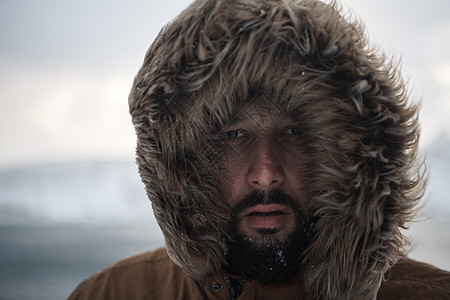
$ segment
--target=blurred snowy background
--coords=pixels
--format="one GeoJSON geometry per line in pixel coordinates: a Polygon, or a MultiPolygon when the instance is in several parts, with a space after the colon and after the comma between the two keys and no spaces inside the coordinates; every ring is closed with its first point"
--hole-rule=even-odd
{"type": "MultiPolygon", "coordinates": [[[[0,5],[0,299],[63,299],[82,278],[119,258],[162,245],[162,240],[134,163],[135,136],[128,113],[127,98],[133,78],[142,62],[145,52],[162,26],[189,4],[189,0],[157,1],[111,1],[1,0],[0,5]]],[[[409,82],[414,99],[422,99],[421,121],[422,125],[421,154],[426,157],[431,171],[421,222],[412,224],[410,234],[413,239],[411,256],[450,270],[450,202],[447,195],[449,191],[450,145],[450,2],[446,0],[415,1],[407,0],[389,1],[342,0],[342,5],[364,21],[370,39],[388,53],[402,59],[403,75],[409,82]]]]}

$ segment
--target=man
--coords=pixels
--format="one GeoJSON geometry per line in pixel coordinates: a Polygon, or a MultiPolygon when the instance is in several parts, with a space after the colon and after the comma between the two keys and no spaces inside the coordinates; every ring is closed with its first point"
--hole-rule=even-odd
{"type": "Polygon", "coordinates": [[[335,6],[312,0],[197,0],[164,28],[148,51],[143,65],[136,77],[129,99],[130,110],[137,135],[137,163],[157,220],[165,237],[166,247],[119,262],[83,282],[71,295],[73,299],[450,299],[450,274],[429,265],[413,261],[404,256],[405,238],[400,231],[411,219],[424,187],[423,173],[415,158],[419,132],[416,107],[408,101],[404,86],[392,65],[367,44],[360,26],[342,17],[335,6]]]}

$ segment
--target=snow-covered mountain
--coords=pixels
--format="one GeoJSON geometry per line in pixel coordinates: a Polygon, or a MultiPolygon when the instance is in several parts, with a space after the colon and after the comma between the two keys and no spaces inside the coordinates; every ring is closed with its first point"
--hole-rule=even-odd
{"type": "Polygon", "coordinates": [[[424,213],[430,216],[430,215],[442,217],[450,217],[450,141],[450,137],[442,135],[432,143],[425,152],[425,155],[429,173],[428,182],[424,200],[425,207],[424,208],[424,213]]]}
{"type": "Polygon", "coordinates": [[[141,182],[137,172],[137,167],[133,161],[123,162],[77,162],[41,165],[32,167],[6,171],[0,173],[0,223],[21,223],[62,222],[66,223],[81,222],[86,223],[119,222],[137,222],[153,218],[150,203],[145,194],[144,186],[141,182]]]}

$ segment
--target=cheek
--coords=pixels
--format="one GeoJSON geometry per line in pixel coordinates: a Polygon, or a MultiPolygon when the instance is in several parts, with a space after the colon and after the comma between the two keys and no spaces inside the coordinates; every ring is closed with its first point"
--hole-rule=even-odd
{"type": "Polygon", "coordinates": [[[242,163],[237,160],[222,163],[223,171],[218,181],[220,185],[220,191],[222,194],[224,199],[231,208],[239,201],[240,197],[246,195],[240,195],[242,190],[244,189],[245,178],[244,177],[245,171],[243,161],[242,163]]]}
{"type": "Polygon", "coordinates": [[[298,195],[297,198],[298,201],[307,216],[308,214],[308,209],[307,209],[309,201],[308,190],[309,182],[311,179],[311,173],[310,168],[308,164],[307,156],[302,154],[298,154],[292,157],[292,162],[288,168],[289,176],[293,183],[292,185],[295,190],[293,191],[295,195],[298,195]]]}

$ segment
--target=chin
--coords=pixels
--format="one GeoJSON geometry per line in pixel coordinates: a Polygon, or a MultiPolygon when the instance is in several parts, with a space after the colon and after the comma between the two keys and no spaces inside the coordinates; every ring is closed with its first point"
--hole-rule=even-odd
{"type": "Polygon", "coordinates": [[[260,228],[256,229],[252,229],[250,232],[247,230],[241,230],[241,235],[250,243],[256,246],[261,247],[265,247],[286,242],[286,241],[293,230],[293,228],[289,231],[285,229],[281,230],[277,228],[260,228]]]}

